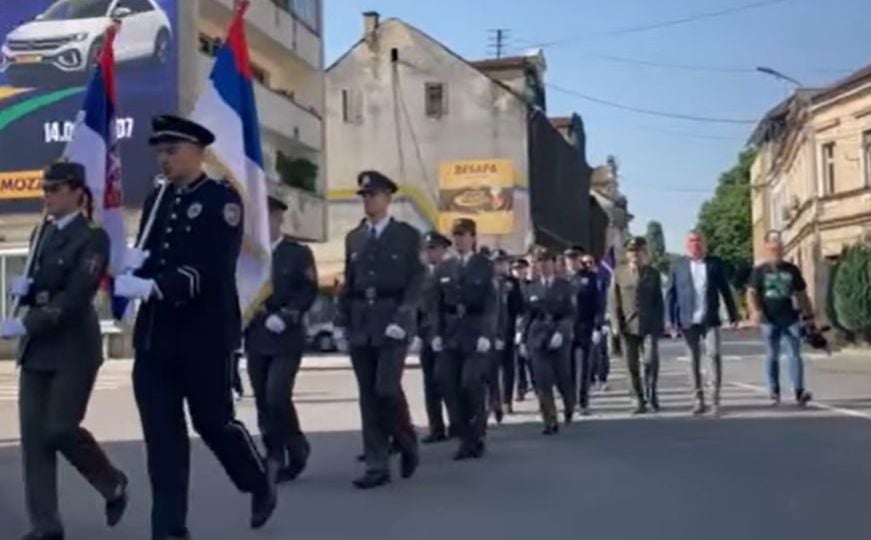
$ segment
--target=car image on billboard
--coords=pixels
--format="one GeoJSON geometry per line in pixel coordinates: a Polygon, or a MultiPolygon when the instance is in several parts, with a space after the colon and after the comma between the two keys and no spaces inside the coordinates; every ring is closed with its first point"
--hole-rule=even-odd
{"type": "Polygon", "coordinates": [[[121,146],[125,206],[140,206],[157,172],[155,161],[147,146],[150,117],[175,110],[177,106],[178,66],[176,43],[177,0],[0,0],[0,212],[29,211],[39,205],[33,199],[39,196],[34,179],[45,165],[60,156],[72,133],[75,117],[82,105],[85,87],[94,71],[102,49],[105,31],[115,20],[120,21],[121,29],[115,41],[117,85],[117,133],[121,146]]]}

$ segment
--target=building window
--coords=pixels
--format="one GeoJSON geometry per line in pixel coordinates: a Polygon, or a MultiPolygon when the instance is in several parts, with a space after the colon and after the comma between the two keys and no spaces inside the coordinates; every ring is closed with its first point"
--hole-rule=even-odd
{"type": "Polygon", "coordinates": [[[824,195],[830,195],[836,192],[836,183],[835,152],[836,144],[833,142],[823,144],[822,149],[823,183],[824,183],[824,195]]]}
{"type": "Polygon", "coordinates": [[[862,141],[863,147],[864,169],[864,182],[866,187],[871,187],[871,130],[864,132],[862,141]]]}
{"type": "Polygon", "coordinates": [[[441,83],[425,83],[425,106],[426,116],[432,118],[440,118],[447,113],[447,104],[445,86],[441,83]]]}
{"type": "Polygon", "coordinates": [[[343,89],[341,97],[342,101],[342,114],[343,122],[349,124],[356,124],[358,125],[363,123],[363,100],[362,91],[351,89],[343,89]]]}
{"type": "Polygon", "coordinates": [[[293,0],[293,10],[298,19],[311,29],[316,33],[320,33],[320,25],[318,4],[319,4],[318,0],[293,0]]]}

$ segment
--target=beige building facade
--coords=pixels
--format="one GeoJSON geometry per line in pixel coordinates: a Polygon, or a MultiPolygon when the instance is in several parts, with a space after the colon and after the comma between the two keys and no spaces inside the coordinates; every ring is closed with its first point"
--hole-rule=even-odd
{"type": "Polygon", "coordinates": [[[787,257],[802,269],[819,313],[823,313],[831,268],[845,248],[871,235],[871,65],[823,90],[801,90],[769,113],[753,136],[759,151],[751,172],[754,259],[761,259],[765,234],[769,231],[781,231],[786,245],[787,257]]]}

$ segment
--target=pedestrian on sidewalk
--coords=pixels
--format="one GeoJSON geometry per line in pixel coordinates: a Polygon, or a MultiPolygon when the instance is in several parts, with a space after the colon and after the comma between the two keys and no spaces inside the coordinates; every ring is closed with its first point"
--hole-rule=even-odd
{"type": "Polygon", "coordinates": [[[110,245],[106,232],[81,211],[82,201],[90,197],[86,187],[85,170],[81,164],[63,162],[48,166],[44,176],[45,208],[49,218],[32,240],[32,270],[30,275],[13,278],[12,293],[28,311],[24,317],[4,320],[0,329],[2,339],[20,339],[19,356],[20,371],[19,406],[26,503],[32,530],[23,540],[63,540],[64,534],[58,507],[57,454],[64,456],[104,498],[107,524],[112,528],[119,523],[127,506],[127,477],[114,466],[89,431],[81,427],[103,357],[99,321],[92,302],[107,269],[110,245]]]}
{"type": "Polygon", "coordinates": [[[287,482],[296,479],[306,467],[311,448],[301,428],[299,418],[293,402],[293,392],[305,345],[306,332],[304,321],[318,294],[317,272],[313,255],[310,248],[282,234],[283,216],[288,207],[276,191],[268,195],[269,231],[273,249],[272,255],[271,294],[263,302],[246,329],[244,342],[248,360],[248,372],[255,399],[258,420],[268,458],[268,469],[278,482],[287,482]]]}
{"type": "Polygon", "coordinates": [[[713,374],[713,388],[712,403],[715,413],[719,415],[722,380],[722,370],[720,302],[721,296],[726,307],[730,324],[736,328],[738,323],[738,313],[722,262],[717,258],[706,254],[705,241],[699,233],[691,232],[686,237],[686,255],[674,261],[671,266],[667,288],[667,300],[670,328],[673,333],[680,331],[684,337],[690,358],[690,369],[695,401],[692,413],[699,416],[707,411],[701,369],[702,343],[713,374]]]}
{"type": "Polygon", "coordinates": [[[648,403],[655,413],[659,410],[658,389],[659,361],[659,339],[664,334],[665,312],[660,273],[650,264],[646,240],[641,237],[633,237],[626,242],[626,253],[627,261],[616,268],[608,302],[611,310],[611,319],[620,335],[636,401],[634,414],[646,414],[648,403]],[[643,363],[643,379],[640,371],[643,363]]]}
{"type": "Polygon", "coordinates": [[[497,303],[493,265],[491,260],[477,251],[477,226],[474,220],[461,218],[452,225],[453,241],[458,256],[445,260],[436,271],[436,301],[437,311],[432,347],[439,355],[436,369],[443,388],[450,415],[457,420],[457,430],[461,439],[459,447],[454,456],[454,460],[477,459],[484,455],[487,416],[485,383],[492,356],[492,345],[496,335],[496,317],[497,303]]]}
{"type": "Polygon", "coordinates": [[[797,404],[803,407],[813,398],[805,386],[803,358],[801,353],[802,335],[802,323],[813,326],[815,318],[812,305],[806,289],[806,283],[798,267],[784,260],[784,246],[780,232],[772,231],[766,236],[765,249],[766,261],[754,268],[749,281],[748,302],[752,321],[761,327],[766,353],[766,369],[772,405],[779,405],[781,398],[779,367],[780,355],[784,343],[797,404]]]}

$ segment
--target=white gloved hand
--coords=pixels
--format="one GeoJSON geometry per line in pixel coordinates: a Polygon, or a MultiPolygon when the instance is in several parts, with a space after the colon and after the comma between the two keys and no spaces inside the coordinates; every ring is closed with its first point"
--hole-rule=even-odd
{"type": "Polygon", "coordinates": [[[396,340],[403,340],[406,336],[406,332],[399,326],[395,324],[389,324],[385,330],[385,335],[390,338],[396,340]]]}
{"type": "Polygon", "coordinates": [[[5,319],[0,326],[0,338],[8,340],[25,336],[28,333],[21,319],[16,318],[14,319],[5,319]]]}
{"type": "Polygon", "coordinates": [[[266,328],[271,332],[277,334],[283,333],[287,327],[286,323],[276,314],[272,314],[266,319],[265,324],[266,328]]]}
{"type": "Polygon", "coordinates": [[[599,330],[594,330],[592,334],[592,342],[595,346],[596,345],[600,344],[602,340],[602,332],[599,330]]]}
{"type": "Polygon", "coordinates": [[[128,248],[125,252],[124,256],[123,267],[124,271],[135,271],[141,269],[149,257],[151,252],[136,248],[128,248]]]}
{"type": "Polygon", "coordinates": [[[23,276],[15,276],[12,280],[10,286],[10,294],[14,297],[25,297],[29,292],[30,287],[34,279],[23,276]]]}
{"type": "Polygon", "coordinates": [[[527,358],[528,358],[528,350],[525,344],[521,343],[520,345],[519,343],[519,352],[522,357],[527,358]]]}
{"type": "Polygon", "coordinates": [[[336,345],[337,349],[341,352],[348,352],[349,347],[346,334],[345,329],[340,327],[336,327],[333,331],[333,339],[336,345]]]}
{"type": "Polygon", "coordinates": [[[478,338],[477,342],[476,347],[477,352],[483,354],[488,353],[491,349],[491,343],[489,339],[483,336],[478,338]]]}
{"type": "Polygon", "coordinates": [[[114,286],[114,295],[124,297],[131,299],[137,299],[148,300],[155,291],[156,286],[154,280],[139,278],[135,276],[127,274],[123,274],[115,279],[114,286]]]}
{"type": "Polygon", "coordinates": [[[561,333],[557,332],[553,334],[549,344],[550,349],[559,349],[563,345],[564,339],[561,333]]]}
{"type": "Polygon", "coordinates": [[[522,332],[517,332],[515,335],[515,345],[521,345],[523,342],[523,336],[522,332]]]}
{"type": "Polygon", "coordinates": [[[496,339],[495,342],[495,350],[498,351],[504,351],[505,349],[505,343],[504,341],[500,339],[496,339]]]}
{"type": "Polygon", "coordinates": [[[444,345],[443,341],[441,337],[436,337],[432,340],[431,345],[431,347],[433,351],[439,353],[443,351],[444,349],[444,345]]]}

